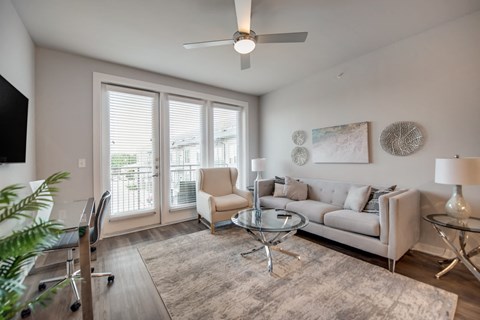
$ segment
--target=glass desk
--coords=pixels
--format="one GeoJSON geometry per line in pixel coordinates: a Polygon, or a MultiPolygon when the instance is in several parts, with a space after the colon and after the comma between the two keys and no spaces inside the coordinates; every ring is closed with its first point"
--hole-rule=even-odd
{"type": "Polygon", "coordinates": [[[279,209],[249,209],[241,211],[234,215],[231,219],[234,224],[243,228],[256,240],[260,242],[262,245],[240,254],[243,256],[256,252],[264,248],[268,259],[268,272],[273,273],[273,264],[271,250],[275,250],[294,257],[300,259],[299,255],[280,248],[278,245],[294,235],[298,229],[305,227],[309,222],[308,218],[303,215],[290,211],[279,209]],[[271,235],[269,238],[266,234],[271,235]]]}
{"type": "Polygon", "coordinates": [[[424,220],[429,221],[445,243],[455,254],[457,258],[438,261],[442,265],[448,264],[444,269],[435,275],[437,279],[450,271],[461,261],[474,276],[480,281],[480,269],[471,260],[472,257],[480,253],[480,246],[473,249],[468,252],[466,250],[466,244],[468,237],[467,232],[480,233],[480,219],[471,217],[471,218],[463,220],[458,220],[445,214],[432,214],[425,217],[424,220]],[[460,248],[458,249],[454,244],[454,239],[450,239],[440,227],[457,230],[459,231],[459,242],[460,248]]]}
{"type": "Polygon", "coordinates": [[[56,220],[64,225],[64,231],[71,231],[78,230],[79,234],[79,253],[81,276],[81,300],[82,308],[81,306],[83,320],[89,320],[93,319],[93,304],[91,278],[90,253],[90,221],[95,210],[94,199],[89,197],[89,199],[69,202],[65,203],[54,203],[50,216],[50,220],[56,220]]]}

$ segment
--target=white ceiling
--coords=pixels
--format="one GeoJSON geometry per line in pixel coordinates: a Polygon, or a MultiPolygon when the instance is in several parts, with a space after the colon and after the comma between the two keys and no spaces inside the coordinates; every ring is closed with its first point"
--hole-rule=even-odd
{"type": "Polygon", "coordinates": [[[38,46],[60,50],[130,66],[250,94],[261,95],[325,69],[475,11],[480,10],[480,0],[252,0],[252,29],[258,34],[309,31],[306,43],[284,44],[259,44],[251,56],[251,69],[240,71],[240,56],[229,46],[187,50],[182,47],[182,43],[231,38],[236,29],[236,18],[233,0],[11,0],[34,41],[38,46]]]}

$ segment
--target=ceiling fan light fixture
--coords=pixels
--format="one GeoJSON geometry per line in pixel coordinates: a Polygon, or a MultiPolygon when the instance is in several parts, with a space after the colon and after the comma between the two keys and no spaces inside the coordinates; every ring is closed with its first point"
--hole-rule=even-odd
{"type": "Polygon", "coordinates": [[[255,49],[256,43],[256,34],[252,31],[251,30],[250,34],[238,32],[237,31],[234,35],[234,48],[238,53],[243,54],[247,54],[251,52],[255,49]]]}

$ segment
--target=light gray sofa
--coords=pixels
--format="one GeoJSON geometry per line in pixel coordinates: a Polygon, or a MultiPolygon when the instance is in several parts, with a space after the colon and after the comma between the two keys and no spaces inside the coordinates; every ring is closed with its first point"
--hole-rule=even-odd
{"type": "Polygon", "coordinates": [[[299,181],[308,185],[308,195],[306,200],[295,201],[284,197],[274,197],[274,179],[258,180],[257,185],[258,198],[254,200],[262,207],[284,209],[303,214],[309,218],[310,222],[303,230],[383,257],[388,259],[389,270],[394,271],[396,262],[418,241],[420,233],[420,195],[418,190],[410,189],[403,189],[391,192],[378,198],[379,208],[379,214],[360,212],[344,209],[344,204],[351,186],[361,186],[358,184],[300,177],[299,181]]]}

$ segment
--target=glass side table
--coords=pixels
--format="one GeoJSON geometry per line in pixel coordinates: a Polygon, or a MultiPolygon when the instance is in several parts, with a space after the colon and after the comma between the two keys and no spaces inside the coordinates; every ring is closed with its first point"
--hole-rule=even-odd
{"type": "Polygon", "coordinates": [[[480,281],[480,268],[474,264],[471,260],[472,257],[480,253],[480,246],[477,247],[467,252],[465,248],[468,237],[467,232],[480,233],[480,219],[471,217],[471,218],[464,220],[458,220],[445,214],[432,214],[423,217],[426,221],[430,222],[434,228],[448,247],[450,249],[455,253],[456,257],[457,258],[438,261],[442,265],[448,264],[444,269],[435,275],[437,279],[450,271],[461,261],[474,276],[480,281]],[[440,227],[458,230],[460,248],[458,249],[454,244],[454,239],[449,239],[440,227]]]}

